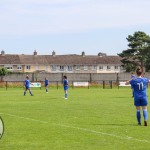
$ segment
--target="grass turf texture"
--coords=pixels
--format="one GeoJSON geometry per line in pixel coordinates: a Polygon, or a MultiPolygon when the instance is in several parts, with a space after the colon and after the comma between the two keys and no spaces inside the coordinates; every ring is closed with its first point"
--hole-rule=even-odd
{"type": "MultiPolygon", "coordinates": [[[[100,89],[96,88],[88,89],[83,88],[77,89],[69,89],[69,99],[65,101],[63,89],[49,89],[49,93],[45,93],[45,89],[32,89],[34,96],[30,96],[28,92],[26,96],[23,96],[23,89],[10,89],[6,92],[5,89],[0,89],[0,115],[3,119],[5,127],[4,135],[0,141],[0,150],[71,150],[135,150],[133,149],[139,150],[141,149],[150,150],[150,137],[149,139],[150,132],[149,127],[142,126],[138,126],[135,115],[135,109],[133,105],[133,100],[131,97],[131,89],[130,88],[110,89],[100,89]]],[[[150,89],[148,89],[148,93],[150,96],[150,89]]],[[[143,122],[143,115],[142,117],[142,124],[143,122]]]]}

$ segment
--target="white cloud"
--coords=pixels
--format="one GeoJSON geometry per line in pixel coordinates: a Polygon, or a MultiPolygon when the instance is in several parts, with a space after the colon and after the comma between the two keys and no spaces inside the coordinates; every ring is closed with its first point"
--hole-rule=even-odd
{"type": "Polygon", "coordinates": [[[114,0],[75,0],[77,1],[71,0],[13,0],[11,1],[7,0],[0,3],[1,6],[0,13],[1,26],[0,31],[0,36],[11,35],[25,35],[48,34],[53,33],[76,32],[82,32],[88,30],[92,30],[104,28],[117,28],[146,24],[150,24],[149,16],[150,12],[149,5],[150,7],[150,2],[147,0],[135,0],[130,1],[128,0],[124,1],[114,0]]]}

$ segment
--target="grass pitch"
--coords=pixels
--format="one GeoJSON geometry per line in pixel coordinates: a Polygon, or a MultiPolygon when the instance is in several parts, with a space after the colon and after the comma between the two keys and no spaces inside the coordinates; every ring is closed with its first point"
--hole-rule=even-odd
{"type": "MultiPolygon", "coordinates": [[[[30,96],[28,92],[26,96],[23,96],[23,89],[8,89],[8,92],[4,89],[0,89],[0,115],[4,122],[5,131],[0,143],[0,149],[5,150],[135,150],[142,150],[140,149],[149,150],[150,148],[150,132],[149,127],[141,126],[137,125],[135,110],[131,96],[131,89],[127,87],[128,88],[112,89],[105,89],[95,88],[89,89],[81,88],[69,89],[69,96],[68,100],[64,100],[64,94],[63,89],[49,89],[49,93],[45,93],[45,89],[32,89],[34,96],[30,96]]],[[[150,96],[150,89],[148,89],[148,93],[150,96]]]]}

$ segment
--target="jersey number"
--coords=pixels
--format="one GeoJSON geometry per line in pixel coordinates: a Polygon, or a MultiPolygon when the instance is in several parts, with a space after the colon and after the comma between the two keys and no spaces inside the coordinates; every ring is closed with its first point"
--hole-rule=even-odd
{"type": "Polygon", "coordinates": [[[139,88],[139,90],[143,90],[144,86],[143,82],[139,82],[141,83],[137,83],[137,84],[139,88]]]}

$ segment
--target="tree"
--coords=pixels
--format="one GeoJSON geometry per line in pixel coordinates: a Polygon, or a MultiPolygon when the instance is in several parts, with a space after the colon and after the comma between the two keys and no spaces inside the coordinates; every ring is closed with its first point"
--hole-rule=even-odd
{"type": "Polygon", "coordinates": [[[128,38],[126,38],[129,43],[128,45],[129,49],[123,51],[122,53],[118,54],[122,58],[121,62],[123,63],[126,70],[127,71],[131,71],[136,69],[134,68],[138,65],[142,67],[144,71],[144,72],[148,70],[148,62],[150,59],[150,36],[145,33],[141,31],[137,31],[139,32],[136,32],[132,35],[128,35],[128,38]]]}
{"type": "Polygon", "coordinates": [[[148,60],[146,62],[146,68],[147,72],[150,72],[150,50],[149,48],[148,55],[148,60]]]}
{"type": "Polygon", "coordinates": [[[1,80],[2,81],[4,76],[7,75],[8,71],[6,68],[0,68],[0,72],[1,80]]]}

